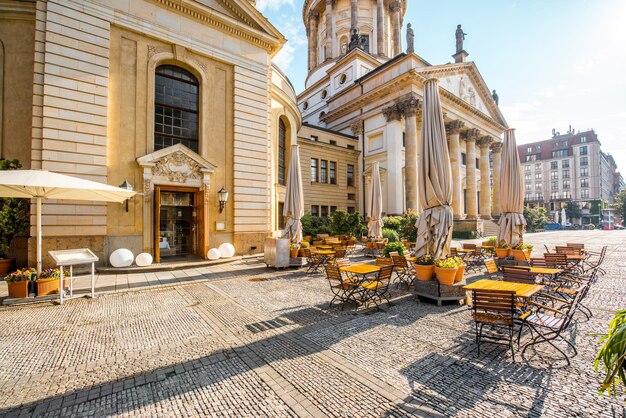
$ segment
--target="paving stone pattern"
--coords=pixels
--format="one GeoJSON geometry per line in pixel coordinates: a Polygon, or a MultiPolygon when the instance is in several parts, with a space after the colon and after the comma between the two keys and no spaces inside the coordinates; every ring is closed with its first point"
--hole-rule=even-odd
{"type": "Polygon", "coordinates": [[[382,311],[327,308],[331,295],[323,274],[307,275],[301,270],[273,271],[258,262],[237,263],[230,267],[221,265],[217,274],[201,270],[146,274],[165,280],[177,278],[174,286],[131,289],[103,295],[94,300],[75,300],[59,306],[49,304],[1,308],[0,319],[0,416],[115,416],[318,417],[413,416],[498,417],[537,416],[624,417],[624,400],[597,395],[598,381],[592,364],[599,345],[591,333],[604,331],[615,309],[623,308],[626,300],[626,263],[620,250],[626,242],[626,231],[580,231],[528,235],[527,240],[539,243],[587,242],[592,248],[607,242],[611,249],[605,264],[607,272],[591,290],[585,302],[595,314],[589,321],[579,314],[567,334],[579,351],[569,367],[547,346],[528,351],[524,360],[516,352],[516,363],[504,347],[484,344],[478,357],[468,308],[452,304],[439,307],[424,301],[417,303],[414,296],[404,290],[394,290],[394,305],[382,311]]]}

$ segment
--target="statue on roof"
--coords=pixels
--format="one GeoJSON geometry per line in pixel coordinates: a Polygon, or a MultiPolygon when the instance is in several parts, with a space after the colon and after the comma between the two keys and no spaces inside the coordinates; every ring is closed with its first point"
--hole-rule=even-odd
{"type": "Polygon", "coordinates": [[[407,26],[406,36],[407,44],[407,54],[415,52],[414,51],[414,31],[412,28],[410,23],[408,23],[407,26]]]}
{"type": "Polygon", "coordinates": [[[497,104],[495,105],[499,105],[499,97],[497,93],[496,94],[496,90],[493,90],[492,93],[492,97],[494,101],[497,104]]]}
{"type": "Polygon", "coordinates": [[[463,48],[463,42],[467,33],[464,33],[461,27],[461,24],[458,24],[457,27],[455,35],[456,39],[456,53],[462,52],[463,48]]]}
{"type": "Polygon", "coordinates": [[[356,48],[363,49],[364,49],[364,46],[365,40],[360,34],[358,28],[353,28],[352,31],[350,42],[348,46],[348,51],[350,51],[356,48]]]}

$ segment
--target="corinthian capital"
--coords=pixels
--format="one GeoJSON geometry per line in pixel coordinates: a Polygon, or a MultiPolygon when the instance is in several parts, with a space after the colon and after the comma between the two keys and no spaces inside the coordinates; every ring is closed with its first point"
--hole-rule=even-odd
{"type": "Polygon", "coordinates": [[[463,121],[459,120],[455,120],[450,122],[445,125],[446,132],[448,135],[452,135],[459,134],[461,129],[462,128],[463,128],[465,124],[463,121]]]}
{"type": "Polygon", "coordinates": [[[351,132],[352,130],[353,135],[358,136],[362,134],[363,132],[363,125],[361,120],[356,120],[350,124],[351,132]]]}
{"type": "Polygon", "coordinates": [[[482,136],[478,138],[476,142],[479,147],[484,148],[488,148],[489,146],[493,141],[493,137],[489,136],[482,136]]]}
{"type": "Polygon", "coordinates": [[[392,13],[401,11],[402,6],[402,2],[399,0],[395,0],[397,1],[392,1],[390,5],[389,4],[389,9],[392,13]]]}
{"type": "Polygon", "coordinates": [[[479,136],[480,131],[478,129],[474,128],[470,128],[461,132],[461,136],[466,142],[475,141],[479,136]]]}
{"type": "Polygon", "coordinates": [[[411,96],[397,103],[398,108],[401,113],[406,117],[412,116],[416,116],[421,106],[419,99],[417,97],[411,96]]]}
{"type": "Polygon", "coordinates": [[[493,154],[494,153],[500,153],[502,150],[502,142],[493,142],[490,147],[493,154]]]}
{"type": "Polygon", "coordinates": [[[394,104],[390,106],[382,109],[382,112],[387,122],[396,121],[397,121],[401,120],[402,116],[402,112],[398,105],[399,104],[394,104]]]}

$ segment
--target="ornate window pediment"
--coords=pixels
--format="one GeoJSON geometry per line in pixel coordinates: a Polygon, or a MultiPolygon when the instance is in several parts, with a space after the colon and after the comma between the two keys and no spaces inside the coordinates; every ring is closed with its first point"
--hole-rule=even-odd
{"type": "Polygon", "coordinates": [[[152,181],[161,181],[172,184],[184,184],[195,183],[199,185],[205,182],[206,175],[214,172],[216,167],[205,159],[180,143],[176,145],[162,149],[146,155],[137,159],[137,163],[144,168],[144,173],[150,171],[152,181]]]}

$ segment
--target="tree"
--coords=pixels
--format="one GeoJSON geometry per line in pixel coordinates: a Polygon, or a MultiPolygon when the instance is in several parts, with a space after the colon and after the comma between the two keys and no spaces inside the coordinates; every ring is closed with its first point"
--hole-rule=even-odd
{"type": "Polygon", "coordinates": [[[546,208],[540,207],[535,207],[531,208],[526,206],[524,209],[524,216],[526,220],[527,224],[526,229],[529,232],[534,232],[538,229],[545,229],[545,223],[548,221],[546,208]]]}
{"type": "MultiPolygon", "coordinates": [[[[5,258],[9,250],[14,237],[27,235],[30,223],[30,200],[22,198],[0,198],[0,258],[5,258]]],[[[0,170],[11,170],[18,169],[22,167],[18,160],[2,160],[0,163],[0,170]]]]}
{"type": "Polygon", "coordinates": [[[582,211],[578,203],[570,200],[571,201],[568,201],[565,210],[566,208],[566,214],[569,219],[573,221],[575,219],[580,219],[582,216],[582,211]]]}
{"type": "Polygon", "coordinates": [[[614,209],[616,210],[617,214],[621,216],[622,222],[626,221],[626,189],[622,189],[620,192],[614,195],[614,199],[615,203],[613,205],[614,209]]]}

